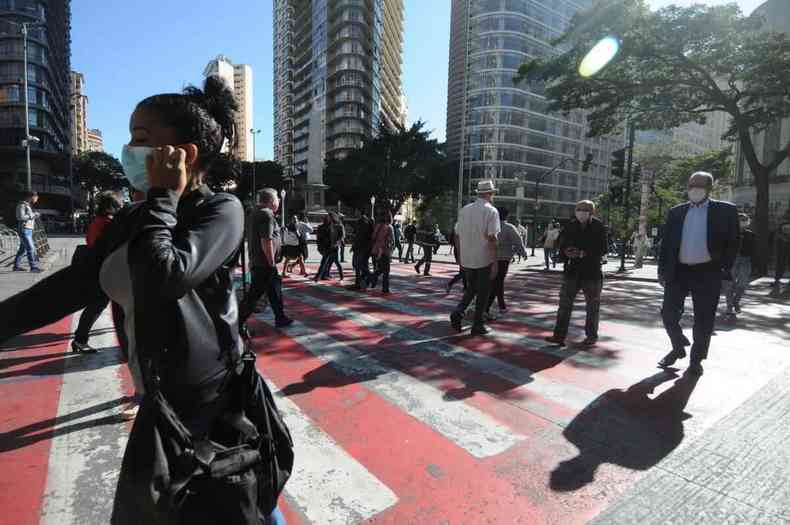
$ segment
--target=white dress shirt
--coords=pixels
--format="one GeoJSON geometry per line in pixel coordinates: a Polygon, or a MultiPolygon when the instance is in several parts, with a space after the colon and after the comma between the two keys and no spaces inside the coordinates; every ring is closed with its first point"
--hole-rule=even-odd
{"type": "Polygon", "coordinates": [[[707,243],[709,199],[707,199],[703,202],[698,204],[691,203],[685,218],[683,226],[679,256],[679,263],[687,265],[696,265],[711,262],[712,258],[709,251],[707,243]]]}

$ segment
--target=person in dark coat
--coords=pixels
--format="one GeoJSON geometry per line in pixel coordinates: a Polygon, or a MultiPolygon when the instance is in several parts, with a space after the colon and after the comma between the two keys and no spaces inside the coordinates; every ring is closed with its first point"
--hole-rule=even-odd
{"type": "Polygon", "coordinates": [[[723,280],[732,281],[731,273],[739,248],[739,218],[736,206],[730,203],[710,199],[710,193],[713,186],[713,176],[705,172],[696,172],[689,178],[688,189],[689,202],[673,207],[667,214],[659,258],[658,277],[664,288],[663,306],[661,310],[663,322],[672,344],[672,350],[658,363],[661,368],[671,367],[679,359],[686,357],[685,347],[690,343],[683,334],[680,324],[686,298],[690,294],[693,302],[694,314],[693,340],[689,370],[694,376],[703,374],[702,361],[707,357],[723,280]]]}
{"type": "Polygon", "coordinates": [[[101,521],[117,525],[148,525],[232,523],[242,525],[274,523],[280,515],[262,516],[255,503],[243,498],[244,491],[218,498],[214,493],[187,493],[180,508],[168,504],[171,470],[157,428],[157,408],[149,387],[155,384],[194,439],[213,439],[228,447],[239,441],[220,439],[215,432],[230,433],[224,418],[232,409],[231,389],[220,389],[239,364],[244,347],[239,335],[233,277],[243,236],[244,216],[242,205],[234,195],[212,192],[205,183],[220,163],[225,142],[233,143],[235,98],[221,78],[207,77],[204,90],[188,87],[183,93],[157,95],[144,99],[137,106],[130,120],[131,141],[123,150],[122,162],[126,179],[145,199],[122,210],[83,258],[28,289],[0,303],[0,341],[46,325],[84,308],[101,290],[124,309],[124,337],[118,338],[138,355],[145,384],[140,410],[130,434],[119,474],[112,515],[101,521]],[[40,308],[42,298],[46,298],[47,308],[40,308]]]}
{"type": "Polygon", "coordinates": [[[603,278],[600,260],[606,255],[607,245],[606,230],[601,221],[594,217],[595,205],[592,201],[584,200],[576,204],[575,218],[568,223],[559,239],[559,260],[564,263],[564,271],[562,287],[560,293],[560,303],[553,335],[546,338],[547,342],[561,346],[565,344],[574,301],[579,291],[583,291],[586,304],[585,338],[581,344],[588,346],[596,345],[598,338],[599,317],[603,278]]]}

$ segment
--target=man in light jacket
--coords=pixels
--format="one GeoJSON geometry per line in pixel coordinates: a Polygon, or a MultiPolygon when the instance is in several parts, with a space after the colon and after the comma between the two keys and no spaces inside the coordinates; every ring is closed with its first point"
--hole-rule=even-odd
{"type": "Polygon", "coordinates": [[[38,265],[38,260],[33,238],[33,233],[35,225],[35,220],[40,214],[33,211],[32,206],[38,201],[38,196],[36,192],[30,192],[25,194],[24,198],[18,204],[16,210],[16,215],[20,246],[15,258],[13,271],[24,271],[20,265],[22,259],[26,253],[31,272],[38,273],[42,271],[38,265]]]}
{"type": "Polygon", "coordinates": [[[509,214],[509,209],[502,207],[498,207],[497,210],[499,214],[501,231],[497,240],[497,262],[498,266],[497,275],[494,280],[492,289],[488,299],[487,310],[487,315],[489,320],[497,320],[497,315],[490,310],[496,298],[498,302],[499,313],[502,314],[507,311],[504,295],[504,282],[508,272],[510,262],[516,254],[521,258],[526,260],[528,256],[523,240],[516,226],[506,221],[509,214]]]}

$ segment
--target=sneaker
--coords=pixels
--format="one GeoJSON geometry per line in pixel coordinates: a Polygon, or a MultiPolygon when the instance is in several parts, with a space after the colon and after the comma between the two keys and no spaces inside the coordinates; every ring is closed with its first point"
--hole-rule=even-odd
{"type": "Polygon", "coordinates": [[[415,265],[414,267],[415,271],[419,276],[420,272],[419,266],[415,265]]]}
{"type": "Polygon", "coordinates": [[[40,268],[36,267],[32,268],[30,270],[31,273],[41,273],[44,271],[40,268]]]}
{"type": "Polygon", "coordinates": [[[92,354],[99,352],[97,350],[86,343],[84,344],[74,340],[71,345],[72,352],[76,353],[85,354],[92,354]]]}
{"type": "Polygon", "coordinates": [[[289,326],[293,324],[294,320],[289,318],[285,318],[275,322],[275,327],[278,328],[284,328],[289,326]]]}
{"type": "Polygon", "coordinates": [[[735,311],[735,313],[739,314],[741,313],[741,309],[740,305],[736,305],[734,309],[735,311]]]}
{"type": "Polygon", "coordinates": [[[497,314],[495,311],[489,311],[488,313],[487,311],[484,317],[485,318],[488,320],[493,321],[497,320],[498,315],[497,314]]]}
{"type": "Polygon", "coordinates": [[[473,327],[471,331],[471,335],[475,336],[482,335],[487,335],[490,331],[488,328],[483,325],[479,325],[481,326],[473,327]]]}

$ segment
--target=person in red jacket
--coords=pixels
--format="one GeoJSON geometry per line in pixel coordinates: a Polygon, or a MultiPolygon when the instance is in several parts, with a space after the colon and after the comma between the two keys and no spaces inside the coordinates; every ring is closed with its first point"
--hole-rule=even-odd
{"type": "MultiPolygon", "coordinates": [[[[112,220],[114,216],[121,208],[123,204],[119,194],[110,190],[97,194],[96,201],[96,216],[89,226],[86,235],[86,245],[91,248],[101,236],[105,228],[112,220]]],[[[102,292],[93,304],[86,307],[81,314],[75,336],[71,346],[73,353],[94,353],[98,351],[88,344],[90,330],[109,302],[108,297],[102,292]]]]}

